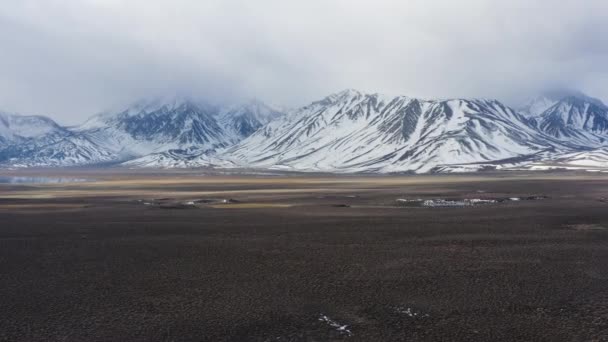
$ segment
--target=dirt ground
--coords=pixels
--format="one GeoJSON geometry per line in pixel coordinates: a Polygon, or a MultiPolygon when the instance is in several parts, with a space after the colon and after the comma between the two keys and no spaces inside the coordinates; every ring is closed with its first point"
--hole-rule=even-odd
{"type": "Polygon", "coordinates": [[[495,173],[471,175],[392,176],[217,173],[198,171],[67,170],[19,170],[0,172],[0,176],[76,177],[85,182],[45,184],[0,184],[0,341],[608,341],[608,174],[560,172],[548,173],[495,173]],[[434,207],[425,205],[425,199],[454,201],[489,200],[480,204],[434,207]]]}

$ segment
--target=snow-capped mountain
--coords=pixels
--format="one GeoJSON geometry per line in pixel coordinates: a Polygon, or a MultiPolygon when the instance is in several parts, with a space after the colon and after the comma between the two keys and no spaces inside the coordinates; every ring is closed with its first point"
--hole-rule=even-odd
{"type": "Polygon", "coordinates": [[[185,149],[195,147],[199,149],[213,150],[231,145],[236,142],[232,136],[228,135],[216,120],[217,108],[213,106],[186,99],[176,99],[169,101],[141,101],[121,111],[97,114],[75,130],[123,158],[138,157],[152,153],[156,153],[173,149],[185,149]]]}
{"type": "MultiPolygon", "coordinates": [[[[281,111],[258,100],[252,100],[243,104],[215,108],[212,116],[217,120],[217,124],[228,139],[227,143],[231,146],[252,134],[263,126],[285,114],[281,111]]],[[[200,144],[188,147],[176,148],[148,154],[124,163],[121,165],[132,167],[154,167],[173,168],[178,167],[182,168],[191,167],[230,167],[234,165],[227,160],[218,158],[215,152],[222,147],[209,149],[200,144]]]]}
{"type": "Polygon", "coordinates": [[[196,155],[199,165],[210,159],[216,151],[231,146],[245,138],[263,125],[284,114],[258,101],[251,101],[241,105],[219,106],[186,98],[157,99],[140,101],[124,109],[105,112],[92,117],[80,126],[68,128],[61,127],[48,118],[36,117],[0,116],[0,145],[6,145],[0,151],[0,163],[24,166],[67,166],[106,163],[119,163],[132,160],[134,164],[142,165],[153,164],[160,166],[172,167],[178,165],[188,165],[189,156],[196,155]]]}
{"type": "Polygon", "coordinates": [[[604,106],[601,100],[588,96],[580,91],[565,89],[556,89],[543,92],[539,95],[530,98],[526,100],[516,108],[525,116],[534,118],[542,115],[546,111],[561,101],[568,98],[575,98],[584,102],[594,104],[600,106],[604,106]]]}
{"type": "Polygon", "coordinates": [[[77,133],[69,132],[61,134],[50,135],[30,140],[17,144],[8,145],[0,150],[0,164],[24,167],[78,166],[82,165],[97,164],[113,162],[116,156],[112,151],[108,150],[92,141],[85,136],[77,133]]]}
{"type": "Polygon", "coordinates": [[[63,133],[65,130],[51,119],[43,116],[25,116],[0,112],[0,146],[5,145],[24,142],[28,140],[54,134],[63,133]]]}
{"type": "Polygon", "coordinates": [[[560,99],[556,99],[543,95],[541,95],[528,100],[519,108],[520,113],[524,114],[526,117],[534,119],[541,115],[545,111],[549,108],[556,104],[560,99]]]}
{"type": "Polygon", "coordinates": [[[607,163],[608,108],[600,101],[579,93],[553,93],[537,97],[517,112],[496,100],[476,99],[432,100],[364,93],[354,90],[346,90],[287,113],[256,100],[238,105],[224,106],[183,98],[161,99],[138,102],[124,109],[105,112],[92,117],[80,126],[66,128],[45,117],[0,114],[0,166],[66,166],[110,164],[131,167],[211,167],[230,168],[237,167],[339,172],[461,172],[488,169],[539,167],[556,164],[567,165],[590,161],[598,166],[607,163]]]}
{"type": "Polygon", "coordinates": [[[495,100],[426,100],[404,97],[388,97],[377,94],[364,94],[354,90],[348,90],[333,95],[291,113],[284,118],[272,122],[240,143],[224,152],[224,156],[239,165],[262,167],[280,167],[300,170],[400,172],[404,171],[427,172],[443,165],[469,163],[524,157],[556,147],[527,122],[526,118],[495,100]]]}
{"type": "Polygon", "coordinates": [[[549,135],[565,141],[572,141],[589,146],[597,146],[605,144],[608,137],[608,108],[600,102],[590,102],[583,98],[570,96],[560,100],[542,113],[538,118],[538,127],[545,133],[549,135]]]}
{"type": "Polygon", "coordinates": [[[249,136],[263,126],[276,119],[284,115],[284,112],[279,109],[270,106],[258,100],[254,99],[244,104],[226,107],[220,111],[218,120],[222,127],[231,132],[231,135],[242,139],[249,136]]]}
{"type": "Polygon", "coordinates": [[[94,116],[76,130],[125,159],[130,158],[138,158],[149,155],[161,156],[166,151],[184,151],[179,153],[166,153],[166,158],[189,155],[191,150],[197,153],[211,154],[218,150],[231,146],[240,141],[271,120],[283,114],[258,101],[252,101],[245,104],[223,107],[185,98],[166,100],[141,101],[121,111],[104,113],[94,116]]]}
{"type": "Polygon", "coordinates": [[[0,164],[7,164],[15,166],[71,166],[94,162],[98,163],[105,162],[111,159],[111,153],[98,146],[85,137],[60,126],[51,119],[43,116],[25,116],[0,113],[0,164]]]}
{"type": "Polygon", "coordinates": [[[529,122],[539,130],[548,135],[564,142],[591,148],[606,145],[608,141],[608,107],[599,100],[588,96],[580,92],[572,91],[554,91],[537,96],[520,107],[520,112],[529,119],[529,122]]]}

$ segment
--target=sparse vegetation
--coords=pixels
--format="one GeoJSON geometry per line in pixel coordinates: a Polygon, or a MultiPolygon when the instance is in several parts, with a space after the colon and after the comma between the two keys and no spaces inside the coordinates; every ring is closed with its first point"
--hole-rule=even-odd
{"type": "Polygon", "coordinates": [[[529,179],[518,174],[402,177],[318,176],[238,178],[184,175],[178,181],[170,175],[99,173],[97,183],[46,185],[0,185],[0,341],[166,340],[175,341],[558,341],[602,341],[607,339],[608,215],[606,204],[597,200],[608,193],[608,180],[604,175],[550,174],[529,179]],[[396,207],[396,198],[522,198],[490,205],[476,205],[457,208],[408,209],[396,207]],[[162,210],[160,206],[174,203],[195,208],[191,210],[162,210]],[[523,200],[544,194],[546,200],[523,200]]]}

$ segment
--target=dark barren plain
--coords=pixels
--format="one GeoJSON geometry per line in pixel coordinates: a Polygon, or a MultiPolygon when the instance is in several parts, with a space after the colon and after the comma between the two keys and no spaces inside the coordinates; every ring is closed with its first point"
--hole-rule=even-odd
{"type": "Polygon", "coordinates": [[[199,171],[71,170],[1,171],[0,176],[81,178],[87,182],[48,184],[0,184],[0,341],[608,341],[608,174],[559,172],[549,173],[486,173],[466,175],[392,176],[289,174],[216,174],[199,171]],[[452,206],[427,206],[417,199],[434,201],[452,206]]]}

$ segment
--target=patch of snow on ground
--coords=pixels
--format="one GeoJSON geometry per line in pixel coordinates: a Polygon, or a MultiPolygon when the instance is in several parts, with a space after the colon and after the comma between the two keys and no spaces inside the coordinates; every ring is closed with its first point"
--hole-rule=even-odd
{"type": "Polygon", "coordinates": [[[395,310],[397,313],[406,315],[412,318],[424,318],[429,317],[429,315],[418,312],[417,312],[413,309],[409,307],[405,307],[401,306],[400,307],[396,307],[395,310]]]}
{"type": "Polygon", "coordinates": [[[333,320],[327,316],[322,314],[321,314],[319,318],[319,321],[326,323],[340,333],[348,336],[352,336],[353,335],[352,331],[348,328],[348,325],[343,325],[333,320]]]}
{"type": "Polygon", "coordinates": [[[420,199],[404,199],[400,198],[395,200],[398,202],[405,203],[419,202],[421,202],[424,200],[420,199]]]}
{"type": "Polygon", "coordinates": [[[428,207],[451,207],[470,206],[482,204],[487,204],[496,203],[496,200],[473,199],[455,200],[435,199],[430,200],[426,200],[422,202],[422,205],[428,207]]]}

